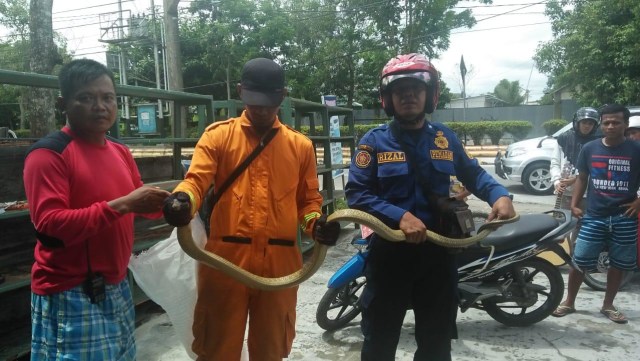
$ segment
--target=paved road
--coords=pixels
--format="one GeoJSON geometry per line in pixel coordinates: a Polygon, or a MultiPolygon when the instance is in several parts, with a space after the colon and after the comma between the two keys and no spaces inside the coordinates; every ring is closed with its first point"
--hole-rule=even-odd
{"type": "MultiPolygon", "coordinates": [[[[501,325],[480,310],[470,310],[458,316],[459,340],[453,341],[453,359],[460,361],[483,360],[574,361],[639,360],[640,350],[640,276],[636,275],[634,281],[618,294],[616,305],[631,319],[628,325],[616,325],[599,314],[603,294],[583,286],[578,297],[577,306],[578,312],[563,318],[548,318],[537,324],[526,328],[511,328],[501,325]]],[[[297,334],[289,360],[305,361],[328,360],[358,360],[362,339],[357,319],[345,328],[335,332],[325,332],[314,322],[317,304],[326,290],[326,283],[335,270],[353,255],[355,251],[348,243],[353,233],[345,232],[344,236],[337,246],[331,249],[323,266],[312,278],[300,286],[298,309],[297,334]]],[[[136,330],[140,361],[173,361],[190,360],[179,342],[169,320],[164,314],[155,314],[136,330]]],[[[553,196],[527,196],[520,185],[501,180],[515,196],[515,208],[520,214],[543,212],[553,207],[553,196]]],[[[414,320],[410,310],[406,317],[396,359],[402,361],[412,360],[415,347],[413,336],[414,320]]],[[[489,207],[473,197],[469,202],[472,209],[479,210],[489,207]]],[[[566,266],[562,266],[562,271],[566,282],[566,266]]]]}

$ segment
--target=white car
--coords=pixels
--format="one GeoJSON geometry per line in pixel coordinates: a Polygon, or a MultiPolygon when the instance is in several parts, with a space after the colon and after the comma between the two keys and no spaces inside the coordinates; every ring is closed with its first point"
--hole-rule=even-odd
{"type": "MultiPolygon", "coordinates": [[[[522,183],[527,192],[536,195],[544,195],[553,193],[553,187],[549,170],[552,151],[557,142],[556,137],[572,128],[572,123],[569,123],[556,132],[551,136],[546,136],[529,139],[514,143],[508,146],[504,154],[498,152],[495,159],[495,173],[502,178],[522,183]]],[[[640,115],[640,107],[629,107],[632,116],[636,115],[640,115]]],[[[600,134],[599,128],[597,133],[600,134]]]]}
{"type": "Polygon", "coordinates": [[[508,146],[504,154],[499,151],[495,159],[495,173],[502,178],[522,183],[527,192],[533,194],[538,195],[551,194],[553,191],[553,186],[549,169],[552,152],[557,142],[555,138],[559,135],[571,129],[573,123],[569,123],[556,132],[552,137],[546,136],[529,139],[514,143],[508,146]]]}

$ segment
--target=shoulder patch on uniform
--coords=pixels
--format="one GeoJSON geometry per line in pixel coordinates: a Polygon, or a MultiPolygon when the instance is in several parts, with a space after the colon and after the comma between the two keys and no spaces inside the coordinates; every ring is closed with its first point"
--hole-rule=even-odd
{"type": "Polygon", "coordinates": [[[438,150],[430,150],[431,159],[436,160],[446,160],[453,161],[453,152],[449,150],[444,150],[440,149],[438,150]]]}
{"type": "Polygon", "coordinates": [[[363,150],[368,152],[373,153],[374,150],[373,147],[370,146],[365,144],[361,144],[357,147],[359,150],[363,150]]]}
{"type": "Polygon", "coordinates": [[[361,150],[356,154],[355,159],[355,163],[358,168],[366,168],[370,165],[371,161],[372,158],[370,153],[366,151],[361,150]]]}
{"type": "Polygon", "coordinates": [[[435,145],[439,148],[442,149],[446,149],[449,147],[449,143],[447,138],[444,135],[443,131],[438,130],[436,133],[436,137],[434,141],[435,145]]]}
{"type": "Polygon", "coordinates": [[[405,154],[404,152],[382,152],[377,154],[377,159],[379,164],[385,163],[396,162],[404,162],[406,161],[405,154]]]}

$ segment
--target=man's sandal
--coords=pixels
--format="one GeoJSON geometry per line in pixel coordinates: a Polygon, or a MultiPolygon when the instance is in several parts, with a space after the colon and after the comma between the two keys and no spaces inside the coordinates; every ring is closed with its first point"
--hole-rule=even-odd
{"type": "Polygon", "coordinates": [[[604,315],[610,320],[616,323],[622,324],[626,324],[628,321],[624,314],[614,308],[615,309],[601,309],[600,312],[604,315]]]}
{"type": "Polygon", "coordinates": [[[575,308],[573,307],[568,306],[564,305],[560,305],[553,311],[552,316],[557,317],[563,317],[569,314],[576,312],[575,308]]]}

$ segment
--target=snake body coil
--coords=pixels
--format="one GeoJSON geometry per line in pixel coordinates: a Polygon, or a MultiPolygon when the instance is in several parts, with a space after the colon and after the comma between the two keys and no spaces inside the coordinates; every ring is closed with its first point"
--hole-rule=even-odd
{"type": "MultiPolygon", "coordinates": [[[[310,260],[305,263],[301,269],[289,275],[275,278],[268,278],[255,275],[243,269],[221,257],[197,246],[192,237],[190,224],[183,227],[179,227],[177,232],[179,244],[187,254],[198,261],[221,271],[240,282],[250,287],[263,290],[276,290],[296,286],[309,278],[317,271],[324,261],[329,246],[320,244],[316,242],[310,260]]],[[[333,212],[326,221],[348,221],[364,225],[370,228],[381,237],[390,241],[405,241],[405,234],[400,230],[393,230],[372,215],[353,209],[344,209],[333,212]]],[[[427,237],[431,242],[445,247],[458,248],[466,247],[476,243],[483,239],[500,225],[518,220],[518,216],[511,219],[491,222],[481,227],[477,234],[471,237],[463,239],[449,238],[427,230],[427,237]]]]}

